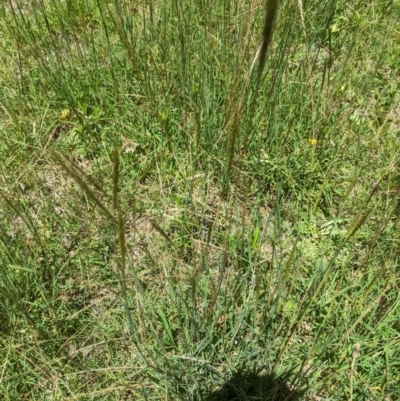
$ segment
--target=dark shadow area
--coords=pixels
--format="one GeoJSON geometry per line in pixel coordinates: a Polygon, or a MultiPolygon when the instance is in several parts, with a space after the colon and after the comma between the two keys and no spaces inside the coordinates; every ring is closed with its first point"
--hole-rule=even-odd
{"type": "Polygon", "coordinates": [[[237,372],[219,389],[205,396],[201,401],[300,401],[305,393],[305,389],[297,389],[290,379],[289,375],[282,375],[278,376],[274,374],[267,374],[261,375],[251,372],[237,372]]]}

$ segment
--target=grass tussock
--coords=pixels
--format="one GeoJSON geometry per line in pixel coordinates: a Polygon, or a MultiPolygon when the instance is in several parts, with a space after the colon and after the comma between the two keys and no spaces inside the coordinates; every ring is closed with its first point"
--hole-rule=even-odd
{"type": "Polygon", "coordinates": [[[396,2],[280,1],[189,1],[9,0],[1,3],[0,115],[0,398],[6,400],[266,400],[399,400],[399,368],[400,142],[400,122],[399,6],[396,2]]]}

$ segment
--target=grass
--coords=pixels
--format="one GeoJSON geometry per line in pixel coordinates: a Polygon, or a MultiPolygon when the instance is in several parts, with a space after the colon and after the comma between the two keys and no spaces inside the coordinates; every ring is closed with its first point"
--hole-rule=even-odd
{"type": "Polygon", "coordinates": [[[266,20],[263,2],[154,1],[142,2],[91,0],[10,0],[0,5],[1,42],[0,239],[0,393],[3,400],[280,400],[399,400],[400,364],[399,254],[400,146],[399,131],[400,43],[398,2],[280,1],[263,71],[256,64],[266,20]]]}

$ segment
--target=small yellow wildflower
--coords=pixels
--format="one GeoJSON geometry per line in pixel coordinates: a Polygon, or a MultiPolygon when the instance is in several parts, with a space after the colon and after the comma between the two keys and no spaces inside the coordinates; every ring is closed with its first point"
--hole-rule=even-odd
{"type": "Polygon", "coordinates": [[[338,32],[339,30],[339,28],[338,23],[335,23],[331,28],[331,32],[334,33],[338,32]]]}
{"type": "Polygon", "coordinates": [[[315,138],[313,138],[309,140],[310,144],[314,147],[315,147],[317,143],[317,139],[315,138]]]}
{"type": "Polygon", "coordinates": [[[60,119],[62,120],[67,119],[70,115],[70,110],[68,109],[63,109],[60,114],[60,119]]]}

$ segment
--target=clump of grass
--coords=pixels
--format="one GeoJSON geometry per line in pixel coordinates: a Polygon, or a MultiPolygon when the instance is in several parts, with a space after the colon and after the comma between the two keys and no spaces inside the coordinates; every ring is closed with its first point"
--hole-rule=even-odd
{"type": "Polygon", "coordinates": [[[0,388],[3,399],[162,399],[177,400],[398,399],[398,365],[399,211],[398,61],[392,56],[400,46],[396,23],[397,5],[343,4],[328,0],[322,2],[268,2],[268,13],[260,2],[217,2],[212,5],[200,1],[176,2],[153,1],[133,7],[128,1],[15,1],[0,5],[4,48],[1,58],[1,101],[2,111],[0,227],[0,388]],[[267,58],[261,57],[257,71],[257,50],[262,54],[269,43],[267,58]],[[269,39],[274,19],[274,37],[269,39]]]}

